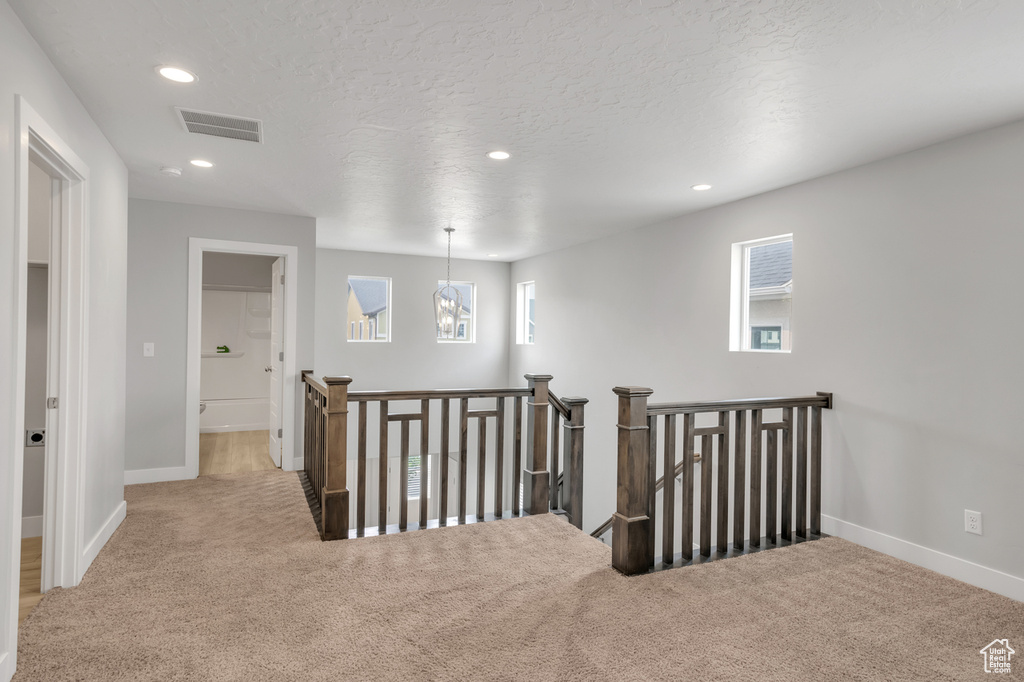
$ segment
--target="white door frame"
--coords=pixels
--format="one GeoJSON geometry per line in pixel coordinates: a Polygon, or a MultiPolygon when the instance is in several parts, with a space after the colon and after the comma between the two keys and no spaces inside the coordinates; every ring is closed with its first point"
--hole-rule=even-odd
{"type": "Polygon", "coordinates": [[[15,159],[15,247],[10,264],[15,270],[15,350],[16,378],[5,399],[13,408],[12,442],[7,445],[14,454],[13,469],[3,472],[12,493],[8,498],[11,546],[7,547],[9,586],[8,612],[3,614],[6,640],[0,647],[16,652],[24,455],[24,406],[27,319],[28,193],[30,156],[60,181],[60,214],[51,221],[50,282],[58,282],[57,291],[50,291],[50,303],[60,302],[49,318],[58,324],[59,342],[49,344],[48,367],[56,369],[59,408],[47,418],[48,428],[55,428],[54,439],[48,431],[44,483],[42,590],[77,585],[84,573],[83,542],[84,531],[82,459],[84,451],[87,401],[89,224],[86,202],[89,171],[85,163],[20,95],[16,97],[16,127],[18,135],[15,159]],[[53,262],[53,254],[59,254],[59,262],[53,262]]]}
{"type": "Polygon", "coordinates": [[[189,478],[197,478],[199,473],[199,414],[201,367],[202,271],[203,252],[210,252],[279,256],[285,258],[284,327],[284,368],[282,380],[282,469],[288,471],[295,470],[294,446],[296,389],[297,383],[296,356],[297,334],[298,247],[287,245],[191,238],[189,238],[188,315],[185,440],[185,467],[189,478]]]}

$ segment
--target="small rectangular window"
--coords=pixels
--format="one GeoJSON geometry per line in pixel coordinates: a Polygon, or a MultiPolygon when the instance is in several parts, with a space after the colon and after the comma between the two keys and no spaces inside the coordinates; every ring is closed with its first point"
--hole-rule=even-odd
{"type": "Polygon", "coordinates": [[[348,276],[347,315],[349,330],[348,341],[389,341],[391,290],[391,279],[383,277],[361,276],[348,276]]]}
{"type": "Polygon", "coordinates": [[[535,334],[535,282],[525,282],[517,284],[516,331],[516,344],[534,344],[535,334]]]}
{"type": "MultiPolygon", "coordinates": [[[[437,340],[447,342],[462,342],[471,343],[475,342],[475,315],[476,311],[475,284],[471,282],[453,282],[450,286],[461,295],[461,309],[459,325],[455,328],[455,339],[445,337],[440,326],[436,325],[437,340]]],[[[448,283],[440,280],[438,284],[439,289],[448,283]]],[[[454,293],[451,298],[455,298],[454,293]]]]}
{"type": "Polygon", "coordinates": [[[775,237],[733,244],[732,262],[732,293],[730,329],[730,351],[749,351],[790,352],[792,344],[793,235],[788,234],[775,237]]]}

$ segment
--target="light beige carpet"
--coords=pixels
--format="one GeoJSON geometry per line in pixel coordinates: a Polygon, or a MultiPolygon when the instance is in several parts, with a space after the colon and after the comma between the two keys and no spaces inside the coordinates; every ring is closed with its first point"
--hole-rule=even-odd
{"type": "Polygon", "coordinates": [[[1007,638],[1019,653],[1012,678],[1024,678],[1024,605],[834,538],[690,568],[625,579],[609,567],[610,549],[550,516],[329,543],[319,542],[297,476],[276,471],[205,477],[192,481],[127,487],[128,516],[76,589],[51,591],[21,628],[17,680],[417,680],[424,679],[593,680],[666,679],[813,680],[890,679],[951,680],[984,679],[980,649],[995,638],[1007,638]]]}

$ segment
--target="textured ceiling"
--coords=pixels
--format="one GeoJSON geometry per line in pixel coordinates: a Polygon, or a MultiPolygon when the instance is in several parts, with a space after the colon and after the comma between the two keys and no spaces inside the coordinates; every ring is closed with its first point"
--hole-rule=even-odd
{"type": "Polygon", "coordinates": [[[316,216],[320,246],[403,253],[444,254],[444,225],[456,226],[453,255],[478,259],[494,252],[504,261],[548,251],[787,185],[1024,116],[1024,3],[1019,0],[693,0],[502,2],[467,0],[9,0],[127,163],[131,196],[316,216]],[[175,120],[174,105],[263,119],[264,145],[186,134],[175,120]],[[154,75],[159,64],[179,65],[199,74],[195,85],[175,85],[154,75]],[[182,166],[185,176],[174,180],[157,173],[162,165],[182,166]],[[513,158],[500,163],[484,157],[492,149],[507,149],[513,158]],[[217,164],[206,172],[187,165],[196,156],[217,164]],[[709,192],[692,192],[690,184],[713,183],[709,192]]]}

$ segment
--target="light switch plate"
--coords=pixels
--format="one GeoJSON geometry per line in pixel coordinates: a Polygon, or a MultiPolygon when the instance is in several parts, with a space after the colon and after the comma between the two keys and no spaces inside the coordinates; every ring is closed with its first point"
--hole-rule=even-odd
{"type": "Polygon", "coordinates": [[[155,344],[151,342],[147,342],[143,344],[143,357],[155,357],[155,344]]]}

